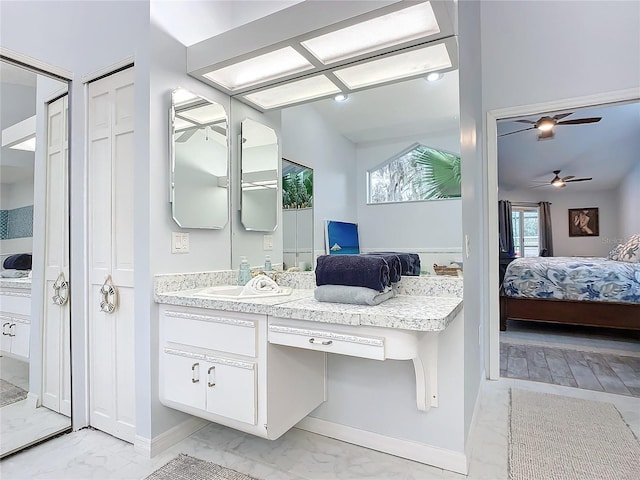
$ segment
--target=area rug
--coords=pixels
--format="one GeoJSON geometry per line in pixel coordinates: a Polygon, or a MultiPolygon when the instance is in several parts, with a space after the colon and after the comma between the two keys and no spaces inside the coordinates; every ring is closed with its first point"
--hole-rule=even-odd
{"type": "Polygon", "coordinates": [[[27,391],[4,380],[0,379],[0,407],[3,407],[25,399],[27,396],[27,391]]]}
{"type": "Polygon", "coordinates": [[[555,395],[511,389],[509,441],[509,480],[553,479],[572,480],[628,480],[640,478],[640,444],[613,404],[555,395]]]}
{"type": "Polygon", "coordinates": [[[144,479],[146,480],[257,480],[255,478],[228,468],[183,454],[180,455],[163,466],[144,479]]]}

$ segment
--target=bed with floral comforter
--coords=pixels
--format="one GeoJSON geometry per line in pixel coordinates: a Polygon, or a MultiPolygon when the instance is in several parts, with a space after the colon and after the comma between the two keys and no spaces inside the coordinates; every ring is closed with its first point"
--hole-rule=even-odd
{"type": "Polygon", "coordinates": [[[640,263],[632,263],[608,260],[604,258],[558,257],[527,257],[516,259],[508,265],[503,282],[503,294],[510,297],[543,299],[582,300],[604,302],[640,303],[640,263]]]}

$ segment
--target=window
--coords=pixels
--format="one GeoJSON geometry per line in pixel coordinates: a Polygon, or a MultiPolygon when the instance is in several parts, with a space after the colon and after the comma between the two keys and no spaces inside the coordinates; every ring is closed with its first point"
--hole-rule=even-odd
{"type": "Polygon", "coordinates": [[[539,256],[539,209],[536,207],[512,207],[512,220],[514,244],[514,254],[518,257],[534,257],[539,256]]]}
{"type": "Polygon", "coordinates": [[[449,152],[435,149],[419,144],[415,144],[387,161],[379,167],[368,171],[368,203],[373,204],[379,203],[402,202],[449,198],[457,198],[461,197],[460,179],[460,156],[449,152]]]}

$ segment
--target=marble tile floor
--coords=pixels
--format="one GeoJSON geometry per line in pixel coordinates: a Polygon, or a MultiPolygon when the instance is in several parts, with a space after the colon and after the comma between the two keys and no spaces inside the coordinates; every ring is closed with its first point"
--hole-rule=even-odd
{"type": "Polygon", "coordinates": [[[508,429],[509,391],[511,387],[614,403],[636,436],[640,436],[640,399],[555,385],[509,379],[482,382],[476,421],[470,440],[470,468],[468,477],[342,442],[294,428],[275,441],[268,441],[221,426],[210,424],[178,444],[150,459],[136,452],[133,446],[101,432],[87,429],[64,435],[11,456],[0,461],[0,475],[3,480],[48,479],[64,480],[81,479],[137,480],[143,478],[181,453],[217,463],[265,480],[335,480],[340,479],[399,480],[424,480],[459,479],[496,480],[507,479],[508,429]]]}
{"type": "Polygon", "coordinates": [[[0,408],[0,456],[5,456],[26,446],[50,437],[68,428],[71,424],[70,418],[52,411],[45,407],[35,408],[33,400],[26,399],[0,408]]]}

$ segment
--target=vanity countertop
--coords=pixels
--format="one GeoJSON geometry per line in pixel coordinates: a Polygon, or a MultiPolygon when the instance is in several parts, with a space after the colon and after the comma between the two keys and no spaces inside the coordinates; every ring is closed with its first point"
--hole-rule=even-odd
{"type": "Polygon", "coordinates": [[[156,303],[239,312],[266,314],[273,317],[311,321],[322,323],[371,326],[422,331],[443,331],[462,309],[462,299],[458,297],[411,295],[399,295],[376,306],[356,305],[337,303],[319,302],[314,298],[312,289],[294,289],[290,296],[227,300],[223,299],[215,299],[198,295],[199,289],[160,293],[155,294],[156,303]]]}
{"type": "Polygon", "coordinates": [[[32,278],[22,277],[20,278],[0,278],[0,288],[6,288],[19,289],[30,290],[32,285],[32,278]]]}

